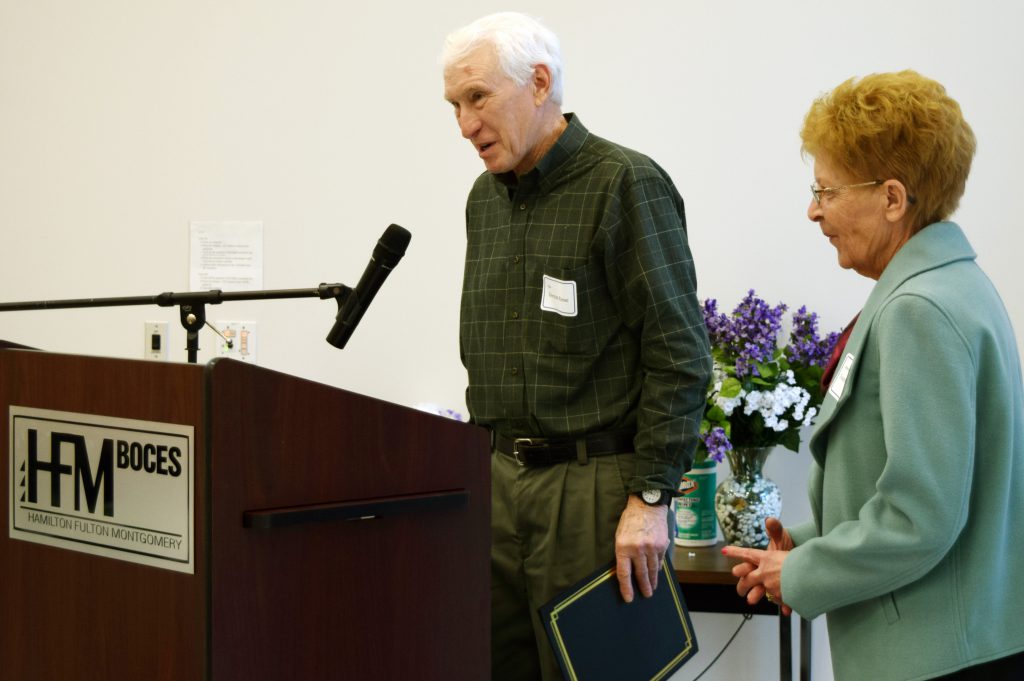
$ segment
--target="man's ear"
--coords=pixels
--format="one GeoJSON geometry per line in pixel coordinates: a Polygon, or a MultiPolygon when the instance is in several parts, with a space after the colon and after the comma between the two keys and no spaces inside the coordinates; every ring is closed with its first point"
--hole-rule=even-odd
{"type": "Polygon", "coordinates": [[[551,94],[552,81],[550,69],[546,64],[538,64],[534,66],[532,79],[535,95],[535,104],[539,106],[546,102],[551,94]]]}

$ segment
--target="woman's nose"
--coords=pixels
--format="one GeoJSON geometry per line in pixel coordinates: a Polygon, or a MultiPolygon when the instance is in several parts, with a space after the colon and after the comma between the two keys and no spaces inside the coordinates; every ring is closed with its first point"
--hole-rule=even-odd
{"type": "Polygon", "coordinates": [[[819,222],[822,218],[822,210],[819,202],[812,197],[807,210],[807,215],[808,219],[814,222],[819,222]]]}

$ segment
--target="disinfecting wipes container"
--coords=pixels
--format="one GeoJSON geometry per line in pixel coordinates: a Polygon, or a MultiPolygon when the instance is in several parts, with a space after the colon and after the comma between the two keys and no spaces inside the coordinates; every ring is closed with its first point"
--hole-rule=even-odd
{"type": "Polygon", "coordinates": [[[682,479],[679,490],[680,496],[675,498],[676,531],[675,544],[683,546],[708,546],[716,544],[717,534],[717,524],[714,503],[716,484],[716,462],[709,459],[700,464],[696,464],[682,479]]]}

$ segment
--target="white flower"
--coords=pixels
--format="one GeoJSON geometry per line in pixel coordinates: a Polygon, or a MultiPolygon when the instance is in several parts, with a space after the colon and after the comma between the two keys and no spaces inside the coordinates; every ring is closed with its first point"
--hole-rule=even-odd
{"type": "Polygon", "coordinates": [[[741,390],[740,394],[736,397],[732,398],[725,398],[720,395],[716,395],[714,399],[714,403],[723,410],[726,416],[731,416],[734,410],[743,402],[743,398],[747,393],[741,390]]]}
{"type": "Polygon", "coordinates": [[[818,411],[816,407],[811,407],[807,412],[806,416],[802,422],[801,426],[808,426],[812,425],[813,419],[817,415],[818,411]]]}
{"type": "Polygon", "coordinates": [[[790,425],[790,421],[782,417],[792,409],[792,417],[802,425],[808,425],[814,414],[804,415],[811,396],[805,389],[796,386],[791,371],[786,371],[787,382],[776,385],[772,391],[752,391],[732,400],[725,400],[719,396],[716,402],[729,416],[741,398],[744,403],[743,413],[748,416],[756,412],[760,414],[766,426],[777,432],[784,432],[790,425]]]}

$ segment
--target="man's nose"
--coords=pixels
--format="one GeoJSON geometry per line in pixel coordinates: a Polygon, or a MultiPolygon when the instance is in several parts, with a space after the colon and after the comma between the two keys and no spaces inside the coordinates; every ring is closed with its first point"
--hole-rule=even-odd
{"type": "Polygon", "coordinates": [[[462,136],[467,139],[471,139],[476,135],[480,128],[480,122],[478,117],[471,112],[463,111],[456,115],[462,136]]]}

